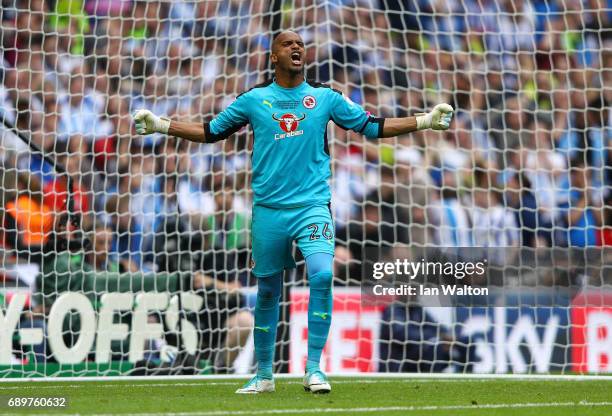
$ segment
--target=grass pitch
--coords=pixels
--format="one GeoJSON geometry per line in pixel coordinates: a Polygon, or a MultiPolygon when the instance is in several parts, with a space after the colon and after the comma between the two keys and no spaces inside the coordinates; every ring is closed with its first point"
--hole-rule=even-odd
{"type": "Polygon", "coordinates": [[[98,415],[125,414],[154,415],[175,414],[182,416],[283,415],[307,415],[321,413],[328,415],[467,415],[570,415],[575,416],[612,415],[612,380],[558,380],[459,379],[433,379],[337,378],[331,377],[333,393],[326,395],[315,395],[304,392],[299,379],[276,379],[277,393],[251,396],[234,394],[235,389],[242,385],[243,380],[214,379],[204,380],[120,381],[92,382],[56,382],[0,383],[0,414],[65,414],[98,415]],[[44,408],[9,408],[6,401],[10,397],[67,397],[68,406],[62,409],[44,408]]]}

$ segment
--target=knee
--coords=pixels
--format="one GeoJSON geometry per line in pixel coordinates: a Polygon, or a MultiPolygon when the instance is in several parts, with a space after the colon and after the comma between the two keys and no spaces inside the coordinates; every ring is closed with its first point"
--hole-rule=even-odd
{"type": "Polygon", "coordinates": [[[333,279],[333,275],[331,271],[322,271],[316,274],[312,274],[309,278],[309,283],[311,288],[313,289],[326,290],[330,290],[332,285],[333,279]]]}
{"type": "Polygon", "coordinates": [[[275,275],[266,277],[258,278],[258,288],[257,295],[258,299],[268,299],[266,300],[274,299],[280,297],[281,293],[282,285],[282,275],[275,275]]]}
{"type": "Polygon", "coordinates": [[[306,258],[306,260],[309,277],[310,278],[316,275],[326,272],[332,274],[333,266],[333,255],[325,253],[316,253],[306,258]]]}

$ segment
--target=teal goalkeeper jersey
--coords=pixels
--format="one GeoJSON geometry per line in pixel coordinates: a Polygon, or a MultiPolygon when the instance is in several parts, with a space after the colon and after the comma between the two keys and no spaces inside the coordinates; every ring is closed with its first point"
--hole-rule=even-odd
{"type": "Polygon", "coordinates": [[[341,93],[324,84],[306,81],[294,88],[283,88],[273,81],[269,80],[238,96],[234,102],[211,121],[204,124],[208,143],[224,139],[248,124],[252,127],[254,133],[252,156],[252,186],[255,204],[275,208],[287,208],[329,203],[331,196],[329,182],[331,172],[327,130],[327,125],[330,120],[342,128],[360,133],[370,138],[381,137],[384,120],[372,116],[341,93]]]}

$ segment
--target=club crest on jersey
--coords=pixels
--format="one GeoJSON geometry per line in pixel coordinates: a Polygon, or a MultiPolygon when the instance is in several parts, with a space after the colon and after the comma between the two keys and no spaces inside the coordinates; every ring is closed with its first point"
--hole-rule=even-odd
{"type": "Polygon", "coordinates": [[[279,133],[275,134],[275,140],[284,139],[282,138],[297,136],[303,134],[303,130],[298,130],[299,122],[305,119],[306,115],[304,113],[300,116],[290,113],[286,113],[279,116],[277,114],[273,114],[272,117],[275,121],[279,122],[279,127],[286,133],[279,133]]]}
{"type": "Polygon", "coordinates": [[[302,101],[303,106],[308,109],[313,109],[316,105],[316,101],[315,97],[311,96],[312,95],[308,95],[304,97],[302,101]]]}

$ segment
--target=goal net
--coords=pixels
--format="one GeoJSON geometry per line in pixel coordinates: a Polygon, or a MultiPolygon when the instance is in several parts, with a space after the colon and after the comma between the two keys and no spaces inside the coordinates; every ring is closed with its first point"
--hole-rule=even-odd
{"type": "MultiPolygon", "coordinates": [[[[604,1],[547,1],[257,0],[190,1],[2,0],[0,12],[0,163],[0,378],[29,377],[246,373],[254,371],[252,331],[256,286],[250,265],[251,192],[250,187],[252,132],[245,128],[219,144],[199,144],[160,135],[136,136],[130,114],[140,108],[186,121],[209,121],[241,93],[273,75],[268,55],[273,36],[286,28],[300,33],[306,45],[306,77],[329,84],[377,117],[403,117],[430,110],[438,103],[450,103],[456,110],[451,128],[371,141],[330,123],[328,130],[336,243],[333,321],[321,368],[331,373],[368,372],[549,373],[612,372],[612,273],[609,247],[612,243],[612,111],[611,3],[604,1]],[[452,265],[444,292],[438,275],[406,274],[400,269],[406,265],[452,265]],[[464,263],[487,263],[485,277],[464,263]]],[[[306,356],[308,286],[304,260],[296,248],[297,269],[286,271],[274,367],[279,372],[303,373],[306,356]]]]}

